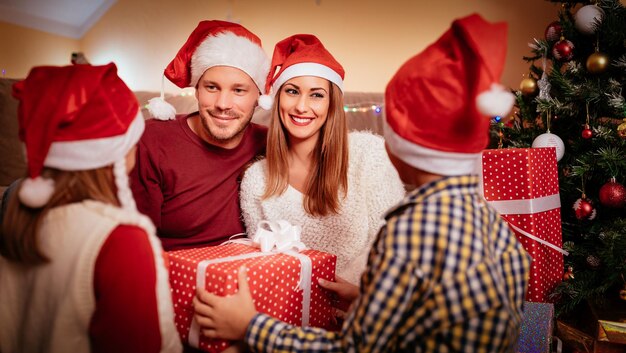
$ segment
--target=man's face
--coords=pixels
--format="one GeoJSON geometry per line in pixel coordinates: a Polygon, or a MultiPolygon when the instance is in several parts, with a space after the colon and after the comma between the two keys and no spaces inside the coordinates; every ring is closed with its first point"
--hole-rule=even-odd
{"type": "Polygon", "coordinates": [[[238,145],[246,128],[250,122],[259,97],[259,91],[253,80],[244,72],[236,68],[225,66],[217,66],[207,69],[198,82],[196,93],[202,129],[199,133],[201,138],[214,145],[227,148],[232,148],[238,145]]]}

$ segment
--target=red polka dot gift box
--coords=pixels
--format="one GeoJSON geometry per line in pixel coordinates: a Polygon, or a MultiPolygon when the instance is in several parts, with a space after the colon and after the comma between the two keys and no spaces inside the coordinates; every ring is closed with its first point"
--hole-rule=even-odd
{"type": "Polygon", "coordinates": [[[221,352],[229,346],[231,342],[220,340],[212,340],[202,337],[198,326],[193,317],[192,299],[195,295],[197,285],[205,287],[209,292],[223,296],[236,293],[238,288],[237,277],[238,269],[245,264],[248,269],[248,282],[257,310],[294,325],[319,327],[336,331],[339,327],[334,316],[333,295],[318,285],[318,278],[334,280],[336,256],[315,250],[291,251],[283,253],[261,252],[257,247],[241,244],[229,244],[218,246],[188,249],[168,252],[169,260],[169,272],[175,316],[175,323],[183,342],[188,342],[191,346],[207,352],[221,352]]]}
{"type": "Polygon", "coordinates": [[[526,300],[533,302],[550,302],[549,295],[562,279],[564,268],[563,254],[567,254],[562,248],[562,232],[556,149],[551,147],[548,148],[516,148],[485,150],[482,154],[482,191],[485,199],[502,215],[532,258],[530,277],[526,300]]]}

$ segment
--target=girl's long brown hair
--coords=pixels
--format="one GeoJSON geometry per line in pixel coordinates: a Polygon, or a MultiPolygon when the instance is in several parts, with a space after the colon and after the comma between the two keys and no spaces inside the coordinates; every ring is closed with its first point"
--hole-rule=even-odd
{"type": "MultiPolygon", "coordinates": [[[[313,161],[312,168],[305,186],[303,205],[306,212],[315,216],[323,216],[340,213],[341,205],[341,198],[346,195],[348,186],[348,132],[345,114],[343,107],[343,96],[340,89],[334,84],[330,82],[330,101],[327,120],[320,130],[319,138],[313,152],[313,161]]],[[[280,117],[280,93],[278,93],[272,111],[272,116],[268,134],[266,157],[268,169],[267,182],[263,199],[282,194],[287,189],[289,176],[288,155],[289,144],[288,135],[280,117]]]]}
{"type": "Polygon", "coordinates": [[[18,195],[21,183],[10,196],[0,231],[0,254],[11,261],[26,265],[36,265],[45,263],[49,261],[46,255],[42,253],[39,247],[37,233],[43,219],[49,210],[56,207],[89,199],[115,205],[119,205],[114,186],[112,168],[109,166],[91,170],[77,171],[62,171],[45,167],[42,175],[55,181],[55,190],[48,203],[41,208],[36,209],[25,206],[19,200],[18,195]]]}

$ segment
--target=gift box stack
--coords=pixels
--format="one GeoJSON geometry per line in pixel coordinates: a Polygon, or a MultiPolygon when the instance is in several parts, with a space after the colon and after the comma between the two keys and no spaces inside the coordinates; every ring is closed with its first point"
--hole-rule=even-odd
{"type": "Polygon", "coordinates": [[[183,342],[187,342],[192,346],[208,352],[220,352],[231,344],[226,341],[206,339],[201,335],[193,317],[192,300],[196,292],[196,286],[202,286],[212,293],[222,296],[237,293],[237,271],[244,264],[247,268],[248,282],[257,310],[294,325],[321,327],[330,330],[338,330],[333,307],[334,299],[332,294],[319,286],[317,282],[318,278],[334,280],[336,256],[313,250],[305,250],[301,252],[271,253],[264,253],[252,246],[240,244],[229,244],[219,246],[182,250],[169,252],[170,281],[175,314],[175,323],[183,342]]]}
{"type": "Polygon", "coordinates": [[[556,334],[563,342],[565,347],[580,352],[609,353],[626,352],[626,302],[616,298],[609,298],[602,303],[596,303],[588,302],[575,313],[578,320],[575,322],[566,318],[557,320],[556,334]]]}
{"type": "Polygon", "coordinates": [[[485,199],[502,215],[532,258],[531,270],[526,300],[533,302],[549,302],[549,295],[560,282],[563,275],[563,263],[562,236],[558,174],[555,147],[548,148],[517,148],[485,150],[482,155],[482,188],[485,199]]]}

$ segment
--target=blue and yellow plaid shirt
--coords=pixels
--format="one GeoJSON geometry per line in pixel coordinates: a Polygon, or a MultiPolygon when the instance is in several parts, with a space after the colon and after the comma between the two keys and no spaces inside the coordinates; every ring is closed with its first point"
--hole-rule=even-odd
{"type": "Polygon", "coordinates": [[[386,215],[387,224],[380,231],[369,256],[367,270],[361,281],[361,294],[339,332],[330,332],[315,328],[302,328],[289,325],[263,314],[257,314],[249,325],[246,340],[253,351],[266,352],[506,352],[513,351],[517,342],[530,264],[530,259],[500,216],[488,206],[478,193],[478,178],[474,175],[443,178],[416,189],[386,215]]]}

